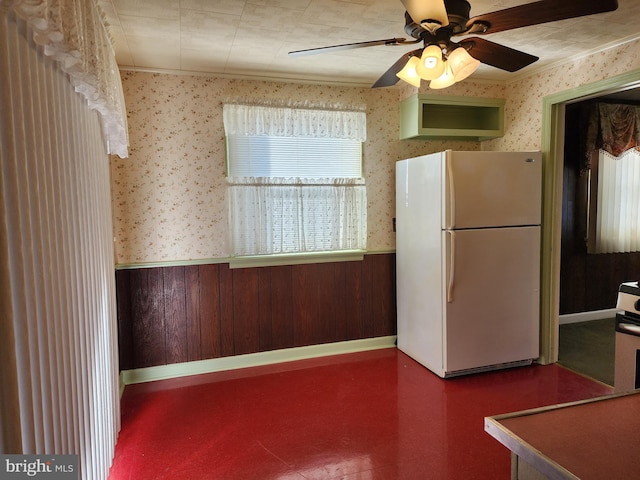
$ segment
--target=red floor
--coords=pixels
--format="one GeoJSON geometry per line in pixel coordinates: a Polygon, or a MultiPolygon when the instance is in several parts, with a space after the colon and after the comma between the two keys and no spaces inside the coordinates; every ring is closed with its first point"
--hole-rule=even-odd
{"type": "Polygon", "coordinates": [[[510,479],[510,452],[484,432],[483,421],[486,416],[613,393],[610,388],[591,381],[556,365],[523,367],[444,380],[433,374],[396,349],[381,350],[128,386],[122,400],[122,427],[109,480],[136,479],[239,479],[243,480],[336,479],[510,479]]]}

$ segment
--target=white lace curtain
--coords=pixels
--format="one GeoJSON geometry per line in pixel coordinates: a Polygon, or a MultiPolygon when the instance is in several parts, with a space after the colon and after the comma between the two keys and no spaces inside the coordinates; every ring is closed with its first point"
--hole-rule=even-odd
{"type": "Polygon", "coordinates": [[[233,252],[234,256],[353,250],[362,250],[366,248],[366,191],[363,179],[335,179],[317,180],[261,178],[235,178],[230,181],[229,190],[233,252]]]}
{"type": "Polygon", "coordinates": [[[96,110],[100,113],[104,136],[108,153],[115,154],[123,158],[128,156],[128,130],[122,85],[111,42],[104,23],[102,12],[93,0],[0,0],[0,8],[13,12],[27,22],[36,43],[43,46],[45,55],[50,56],[57,60],[62,71],[68,74],[75,90],[86,98],[89,108],[96,110]]]}
{"type": "MultiPolygon", "coordinates": [[[[367,234],[367,210],[366,189],[363,178],[320,178],[245,177],[229,179],[228,197],[231,252],[231,256],[261,255],[352,250],[365,250],[367,234]]],[[[363,141],[366,137],[366,117],[364,112],[309,109],[298,109],[249,105],[224,105],[224,122],[226,135],[272,136],[342,138],[363,141]]]]}
{"type": "Polygon", "coordinates": [[[294,108],[274,106],[231,104],[225,104],[223,108],[225,135],[257,135],[299,137],[314,137],[351,139],[363,142],[366,140],[366,114],[361,111],[353,111],[331,110],[311,108],[294,108]]]}

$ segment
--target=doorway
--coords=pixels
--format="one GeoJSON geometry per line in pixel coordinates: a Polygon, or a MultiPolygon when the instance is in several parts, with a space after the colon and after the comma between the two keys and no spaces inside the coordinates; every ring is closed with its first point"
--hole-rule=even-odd
{"type": "Polygon", "coordinates": [[[548,96],[543,99],[542,122],[542,136],[541,149],[543,153],[544,169],[544,180],[542,245],[541,318],[541,364],[558,362],[559,342],[560,289],[562,224],[565,132],[565,123],[566,107],[574,103],[608,95],[629,92],[640,87],[640,70],[635,70],[612,78],[548,96]]]}

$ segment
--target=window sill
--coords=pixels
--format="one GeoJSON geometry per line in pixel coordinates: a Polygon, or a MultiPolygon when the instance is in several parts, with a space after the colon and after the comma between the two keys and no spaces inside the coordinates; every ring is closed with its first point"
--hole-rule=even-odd
{"type": "Polygon", "coordinates": [[[230,269],[270,266],[297,265],[303,264],[341,262],[350,261],[362,261],[366,250],[346,250],[344,251],[321,252],[286,254],[260,255],[251,256],[231,257],[229,260],[230,269]]]}

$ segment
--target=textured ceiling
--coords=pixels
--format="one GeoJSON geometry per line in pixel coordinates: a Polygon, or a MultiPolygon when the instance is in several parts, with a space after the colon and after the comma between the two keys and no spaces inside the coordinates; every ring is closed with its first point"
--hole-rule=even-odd
{"type": "MultiPolygon", "coordinates": [[[[417,46],[381,46],[302,57],[289,57],[287,51],[396,37],[407,37],[404,31],[404,6],[398,0],[101,0],[115,44],[117,61],[120,66],[163,71],[207,72],[236,77],[315,81],[345,84],[370,85],[405,52],[412,50],[417,46]]],[[[614,12],[533,26],[485,36],[489,40],[541,57],[537,62],[518,72],[509,73],[483,64],[474,74],[473,78],[499,81],[513,79],[572,57],[583,55],[639,37],[640,0],[619,0],[619,9],[614,12]]],[[[514,0],[470,0],[472,16],[531,2],[514,0]]]]}

